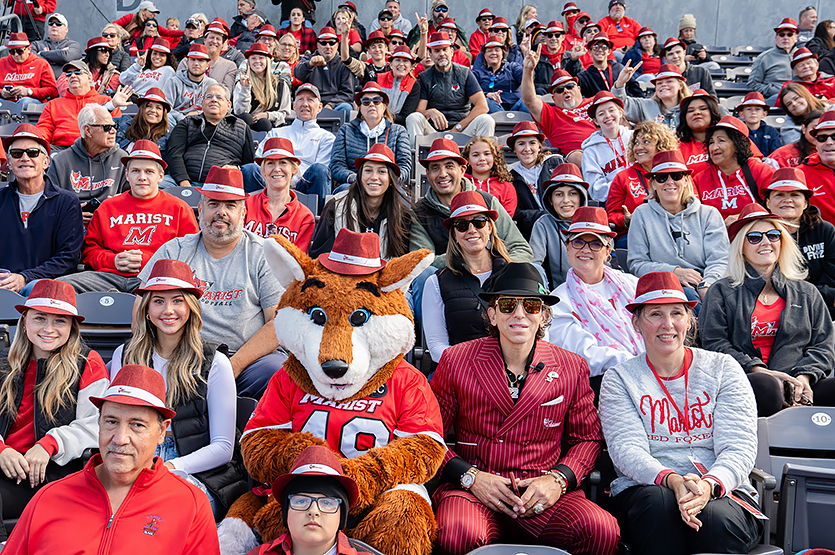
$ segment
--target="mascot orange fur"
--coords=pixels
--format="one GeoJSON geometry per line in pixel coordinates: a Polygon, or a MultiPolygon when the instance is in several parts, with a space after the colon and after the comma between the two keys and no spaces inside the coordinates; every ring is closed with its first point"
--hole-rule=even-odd
{"type": "MultiPolygon", "coordinates": [[[[445,455],[439,407],[424,376],[402,358],[414,346],[414,322],[404,295],[412,280],[431,264],[434,254],[424,249],[386,262],[379,260],[379,237],[370,233],[354,233],[342,228],[335,239],[333,250],[313,260],[283,237],[275,236],[265,242],[265,258],[285,290],[275,317],[276,337],[290,355],[283,368],[273,376],[241,439],[241,450],[248,473],[259,483],[270,484],[278,475],[288,472],[297,456],[309,445],[325,444],[342,456],[344,472],[358,483],[360,494],[350,513],[348,535],[368,543],[386,555],[429,555],[436,534],[435,520],[424,484],[436,473],[445,455]]],[[[255,530],[266,543],[284,532],[279,501],[270,496],[248,493],[234,503],[218,530],[223,555],[243,553],[257,545],[255,530]]]]}

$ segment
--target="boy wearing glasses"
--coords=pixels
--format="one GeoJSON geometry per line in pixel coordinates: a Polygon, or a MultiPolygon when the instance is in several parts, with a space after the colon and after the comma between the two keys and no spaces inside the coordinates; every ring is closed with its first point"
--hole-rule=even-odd
{"type": "Polygon", "coordinates": [[[47,21],[47,37],[43,40],[35,41],[31,47],[33,52],[47,61],[52,68],[55,77],[57,78],[62,70],[63,65],[69,62],[81,59],[83,55],[83,51],[79,43],[66,38],[68,31],[68,23],[66,17],[57,12],[50,15],[47,21]]]}
{"type": "Polygon", "coordinates": [[[299,455],[289,472],[276,478],[272,486],[272,495],[281,500],[282,515],[287,532],[271,542],[251,550],[247,555],[291,555],[295,554],[316,555],[351,555],[380,554],[376,550],[361,541],[347,537],[342,531],[347,525],[348,511],[358,495],[358,488],[354,480],[346,476],[338,459],[327,446],[309,446],[299,455]]]}
{"type": "Polygon", "coordinates": [[[784,83],[791,80],[793,75],[791,66],[792,56],[796,48],[798,28],[795,20],[791,18],[784,18],[780,24],[775,29],[775,46],[758,55],[753,63],[751,72],[748,78],[748,87],[762,94],[770,106],[774,106],[780,91],[784,83]]]}
{"type": "Polygon", "coordinates": [[[616,519],[586,498],[577,485],[592,468],[601,449],[602,434],[589,383],[589,370],[585,359],[542,340],[550,319],[550,306],[559,301],[548,292],[536,268],[528,263],[509,263],[493,277],[486,291],[478,296],[488,303],[489,336],[449,347],[442,356],[431,385],[441,408],[445,434],[455,425],[457,447],[449,453],[441,470],[441,485],[433,496],[438,527],[438,544],[443,553],[462,554],[505,537],[513,537],[516,543],[547,545],[566,549],[575,554],[614,555],[620,535],[616,519]]]}
{"type": "Polygon", "coordinates": [[[10,33],[7,44],[9,55],[0,59],[0,97],[17,102],[23,105],[32,103],[37,104],[58,95],[55,77],[48,62],[32,53],[31,46],[27,37],[24,33],[10,33]]]}

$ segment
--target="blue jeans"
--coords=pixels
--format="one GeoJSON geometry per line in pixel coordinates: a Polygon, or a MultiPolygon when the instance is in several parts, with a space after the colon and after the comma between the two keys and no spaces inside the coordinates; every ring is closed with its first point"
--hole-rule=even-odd
{"type": "MultiPolygon", "coordinates": [[[[487,100],[489,111],[488,113],[493,113],[505,111],[505,109],[499,103],[489,98],[487,100]]],[[[529,113],[529,110],[521,98],[507,111],[517,111],[522,112],[529,113]]]]}
{"type": "Polygon", "coordinates": [[[682,286],[686,297],[687,297],[688,301],[696,301],[698,302],[694,308],[694,312],[698,317],[701,305],[701,298],[697,290],[690,287],[682,286]]]}
{"type": "MultiPolygon", "coordinates": [[[[171,472],[178,475],[198,488],[206,494],[209,500],[215,519],[219,516],[218,511],[220,507],[218,499],[212,494],[202,482],[190,474],[183,471],[176,470],[171,472]]],[[[165,462],[178,458],[179,456],[173,436],[166,435],[164,442],[156,447],[155,456],[159,457],[165,462]]]]}
{"type": "MultiPolygon", "coordinates": [[[[159,186],[160,189],[164,189],[174,187],[178,187],[179,183],[175,181],[173,177],[168,174],[166,174],[161,182],[159,186]]],[[[202,187],[203,183],[201,183],[190,181],[192,187],[202,187]]]]}
{"type": "MultiPolygon", "coordinates": [[[[331,193],[331,179],[329,168],[323,164],[315,163],[309,167],[295,184],[293,188],[300,193],[318,195],[320,203],[320,209],[324,202],[325,197],[331,193]]],[[[259,191],[265,187],[265,182],[259,165],[255,163],[250,163],[242,166],[241,170],[243,174],[245,191],[251,193],[259,191]]]]}
{"type": "Polygon", "coordinates": [[[620,249],[627,249],[628,247],[628,234],[625,234],[620,237],[618,237],[615,241],[615,248],[620,249]]]}
{"type": "Polygon", "coordinates": [[[334,110],[350,112],[353,110],[353,105],[347,102],[343,102],[332,107],[334,110]]]}
{"type": "Polygon", "coordinates": [[[260,399],[266,389],[269,381],[275,372],[281,369],[288,356],[285,352],[280,350],[269,354],[255,361],[245,368],[242,371],[236,379],[236,387],[238,396],[249,397],[256,399],[260,399]]]}

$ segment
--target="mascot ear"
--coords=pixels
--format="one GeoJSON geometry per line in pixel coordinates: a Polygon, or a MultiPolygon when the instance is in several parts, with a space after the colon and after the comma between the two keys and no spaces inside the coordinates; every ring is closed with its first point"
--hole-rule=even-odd
{"type": "Polygon", "coordinates": [[[265,258],[280,284],[286,289],[294,281],[303,281],[311,273],[314,266],[313,260],[283,236],[272,235],[270,239],[265,240],[264,245],[265,258]]]}
{"type": "Polygon", "coordinates": [[[413,280],[432,264],[435,255],[429,249],[422,249],[391,260],[387,264],[380,272],[378,283],[383,292],[388,293],[398,289],[402,290],[405,294],[413,280]]]}

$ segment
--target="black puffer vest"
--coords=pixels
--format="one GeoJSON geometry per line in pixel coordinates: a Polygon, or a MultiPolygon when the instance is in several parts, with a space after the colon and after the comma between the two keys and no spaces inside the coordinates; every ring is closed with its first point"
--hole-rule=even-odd
{"type": "MultiPolygon", "coordinates": [[[[443,226],[443,222],[448,216],[439,212],[424,198],[416,203],[414,211],[419,223],[424,227],[435,247],[435,254],[444,254],[447,249],[449,237],[449,231],[443,226]]],[[[493,195],[482,191],[477,191],[483,197],[487,207],[492,207],[493,195]]]]}
{"type": "Polygon", "coordinates": [[[184,161],[188,174],[193,181],[204,182],[211,166],[240,165],[243,154],[243,144],[246,133],[246,122],[232,115],[227,115],[219,122],[213,133],[207,130],[204,117],[198,117],[186,118],[187,131],[186,150],[183,155],[184,161]]]}
{"type": "MultiPolygon", "coordinates": [[[[487,337],[487,303],[479,298],[476,293],[483,293],[483,288],[477,277],[471,274],[462,261],[456,265],[461,274],[456,274],[447,267],[443,268],[437,275],[441,296],[444,303],[444,309],[450,345],[454,345],[474,339],[487,337]]],[[[508,263],[501,257],[495,257],[493,262],[492,276],[485,281],[485,285],[489,284],[492,277],[508,263]]]]}
{"type": "MultiPolygon", "coordinates": [[[[37,395],[33,397],[34,407],[34,422],[36,441],[40,440],[53,428],[68,425],[76,419],[76,408],[81,376],[86,366],[89,349],[83,347],[82,354],[78,359],[78,372],[70,388],[70,402],[66,405],[58,408],[53,420],[49,419],[43,412],[39,405],[37,395]]],[[[0,383],[4,382],[11,370],[8,360],[9,349],[0,350],[0,383]]],[[[24,390],[25,372],[21,372],[15,380],[15,406],[19,409],[22,402],[24,390]]],[[[0,413],[0,436],[7,437],[10,430],[15,420],[5,413],[0,413]]],[[[44,381],[47,359],[38,359],[37,364],[36,387],[44,381]]],[[[72,464],[74,469],[69,471],[80,470],[84,462],[79,458],[69,463],[65,468],[72,464]]]]}
{"type": "MultiPolygon", "coordinates": [[[[176,411],[171,427],[177,451],[180,456],[186,455],[210,444],[211,440],[207,398],[208,377],[217,350],[220,345],[203,340],[203,350],[204,360],[199,373],[202,379],[198,385],[196,396],[172,408],[176,411]]],[[[219,467],[194,474],[218,499],[227,510],[234,501],[249,489],[239,447],[239,435],[236,429],[232,461],[219,467]]],[[[230,415],[233,419],[236,415],[230,415]]]]}

